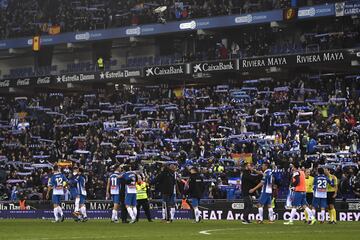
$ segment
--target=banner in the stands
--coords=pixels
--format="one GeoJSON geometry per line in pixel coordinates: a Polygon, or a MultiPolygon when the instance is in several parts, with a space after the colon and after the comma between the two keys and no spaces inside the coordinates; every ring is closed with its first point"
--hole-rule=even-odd
{"type": "Polygon", "coordinates": [[[326,5],[322,5],[303,7],[299,8],[297,14],[298,19],[305,19],[315,17],[334,16],[335,12],[335,9],[334,4],[324,4],[326,5]]]}
{"type": "Polygon", "coordinates": [[[167,65],[155,66],[145,67],[143,71],[144,75],[144,77],[160,77],[165,76],[167,77],[181,75],[187,74],[187,65],[185,64],[176,64],[172,65],[167,65]]]}
{"type": "Polygon", "coordinates": [[[312,53],[301,54],[287,55],[271,56],[240,59],[239,62],[239,70],[243,71],[256,70],[260,68],[281,67],[296,67],[297,65],[316,64],[325,64],[329,65],[334,64],[338,64],[346,66],[350,66],[350,54],[346,51],[341,50],[337,51],[328,51],[312,53]]]}
{"type": "MultiPolygon", "coordinates": [[[[62,33],[55,35],[45,35],[40,37],[40,42],[42,46],[82,42],[86,42],[106,40],[122,38],[133,37],[146,36],[169,33],[211,29],[220,29],[238,26],[265,23],[269,23],[283,20],[283,11],[278,9],[276,10],[261,12],[256,12],[247,14],[202,18],[190,20],[168,22],[164,24],[150,24],[135,26],[131,26],[100,30],[95,30],[79,32],[72,32],[62,33]]],[[[332,3],[324,5],[317,5],[309,7],[302,7],[298,9],[297,15],[298,19],[306,19],[319,17],[356,15],[360,13],[360,5],[359,1],[348,1],[344,2],[332,3]]],[[[34,40],[30,37],[19,38],[0,40],[0,49],[21,48],[31,48],[34,40]]]]}
{"type": "Polygon", "coordinates": [[[192,63],[191,66],[192,73],[196,74],[199,73],[212,73],[221,72],[219,73],[226,71],[226,72],[238,70],[237,61],[238,60],[220,60],[216,61],[210,61],[204,62],[192,63]]]}
{"type": "Polygon", "coordinates": [[[356,15],[360,14],[360,1],[356,0],[357,1],[351,1],[341,2],[335,3],[335,13],[336,17],[352,15],[356,15]]]}

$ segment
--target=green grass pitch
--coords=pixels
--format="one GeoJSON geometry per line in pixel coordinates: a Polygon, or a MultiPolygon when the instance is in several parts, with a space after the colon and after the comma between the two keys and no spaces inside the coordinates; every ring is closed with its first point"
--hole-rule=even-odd
{"type": "Polygon", "coordinates": [[[143,220],[135,224],[113,224],[108,220],[90,220],[85,223],[76,223],[70,220],[60,223],[53,223],[49,220],[0,220],[0,240],[51,240],[55,239],[59,240],[86,239],[120,239],[143,240],[152,239],[165,240],[215,240],[238,239],[250,240],[254,239],[269,240],[273,239],[280,240],[302,240],[306,239],[310,240],[314,239],[319,240],[345,240],[360,239],[360,222],[340,222],[336,225],[322,224],[317,223],[312,227],[301,222],[297,222],[292,226],[287,226],[283,225],[283,221],[279,221],[274,224],[260,224],[242,225],[240,221],[204,221],[198,224],[194,224],[189,220],[179,220],[169,224],[156,220],[152,223],[143,220]]]}

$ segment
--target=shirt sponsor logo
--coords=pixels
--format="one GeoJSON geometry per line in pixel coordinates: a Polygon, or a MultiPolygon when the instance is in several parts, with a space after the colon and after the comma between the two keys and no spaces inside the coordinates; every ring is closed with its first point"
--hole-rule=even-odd
{"type": "Polygon", "coordinates": [[[141,33],[141,28],[139,27],[135,27],[137,28],[132,28],[126,29],[125,33],[127,34],[125,35],[140,35],[141,33]]]}
{"type": "Polygon", "coordinates": [[[179,28],[183,30],[190,29],[195,29],[197,25],[195,21],[194,20],[189,22],[183,23],[182,22],[179,26],[179,28]]]}
{"type": "Polygon", "coordinates": [[[184,73],[184,69],[183,66],[169,66],[167,67],[152,67],[145,69],[145,76],[147,77],[154,76],[169,75],[182,74],[184,73]]]}
{"type": "Polygon", "coordinates": [[[193,69],[194,73],[203,72],[221,71],[228,70],[234,70],[234,64],[231,62],[226,63],[222,62],[217,62],[219,63],[203,63],[195,64],[193,67],[193,69]]]}

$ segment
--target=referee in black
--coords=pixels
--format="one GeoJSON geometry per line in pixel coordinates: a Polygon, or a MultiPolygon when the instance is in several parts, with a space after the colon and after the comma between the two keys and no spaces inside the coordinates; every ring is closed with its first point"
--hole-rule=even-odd
{"type": "Polygon", "coordinates": [[[251,194],[250,195],[249,190],[253,188],[258,184],[262,177],[262,172],[254,170],[254,165],[251,163],[244,163],[242,174],[242,178],[241,193],[243,198],[244,204],[244,211],[242,223],[245,224],[250,224],[251,222],[249,219],[249,214],[252,210],[253,208],[253,204],[252,197],[255,193],[251,194]]]}

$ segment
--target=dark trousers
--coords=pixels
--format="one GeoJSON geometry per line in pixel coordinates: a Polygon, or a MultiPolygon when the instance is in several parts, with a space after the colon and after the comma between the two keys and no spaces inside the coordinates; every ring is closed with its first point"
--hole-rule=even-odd
{"type": "Polygon", "coordinates": [[[249,196],[245,196],[243,197],[244,203],[244,211],[243,218],[245,221],[249,221],[248,216],[251,212],[253,208],[253,202],[251,196],[247,195],[249,196]]]}
{"type": "Polygon", "coordinates": [[[151,220],[151,216],[150,212],[148,199],[139,199],[141,200],[137,200],[137,214],[136,219],[138,220],[140,215],[140,211],[141,207],[142,207],[148,220],[150,221],[151,220]]]}
{"type": "Polygon", "coordinates": [[[127,221],[127,217],[128,213],[125,205],[124,199],[120,199],[121,216],[121,218],[122,222],[126,222],[127,221]]]}
{"type": "Polygon", "coordinates": [[[163,194],[162,196],[163,206],[164,210],[165,208],[165,219],[166,221],[170,221],[171,219],[171,208],[174,207],[175,207],[175,195],[173,194],[163,194]]]}

